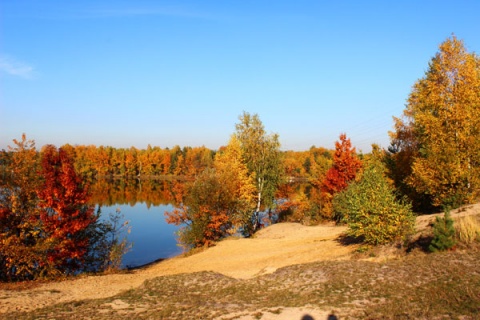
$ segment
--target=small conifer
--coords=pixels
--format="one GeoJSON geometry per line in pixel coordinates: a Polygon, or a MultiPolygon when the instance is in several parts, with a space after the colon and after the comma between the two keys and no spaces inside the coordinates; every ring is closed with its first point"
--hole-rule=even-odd
{"type": "Polygon", "coordinates": [[[450,215],[450,211],[446,210],[443,218],[439,217],[436,217],[436,221],[433,226],[433,231],[434,237],[431,242],[429,246],[429,251],[434,252],[440,251],[444,251],[452,248],[455,244],[455,233],[454,222],[450,215]]]}

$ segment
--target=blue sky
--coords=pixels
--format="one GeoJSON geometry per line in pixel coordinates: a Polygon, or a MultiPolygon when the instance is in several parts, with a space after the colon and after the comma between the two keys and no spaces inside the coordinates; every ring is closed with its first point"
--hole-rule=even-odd
{"type": "Polygon", "coordinates": [[[242,112],[257,113],[268,131],[278,133],[284,150],[307,150],[313,145],[332,148],[340,133],[345,132],[357,148],[368,153],[372,142],[388,148],[388,131],[392,129],[392,117],[401,115],[411,87],[424,73],[439,44],[453,33],[464,41],[469,51],[480,52],[480,1],[408,0],[404,1],[151,1],[39,1],[3,0],[0,4],[0,150],[24,133],[40,145],[89,144],[144,148],[149,144],[162,147],[185,146],[204,146],[215,149],[227,143],[242,112]]]}

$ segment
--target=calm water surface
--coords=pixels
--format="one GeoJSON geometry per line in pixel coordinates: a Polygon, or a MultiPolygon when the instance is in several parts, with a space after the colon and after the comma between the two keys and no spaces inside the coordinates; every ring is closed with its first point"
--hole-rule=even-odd
{"type": "Polygon", "coordinates": [[[114,212],[118,207],[124,216],[124,220],[128,220],[132,231],[127,235],[128,241],[133,243],[133,247],[128,253],[124,255],[122,263],[123,267],[133,267],[146,264],[161,258],[170,258],[183,252],[182,248],[177,245],[176,236],[175,232],[180,228],[174,225],[168,224],[165,220],[164,212],[173,210],[173,206],[169,205],[150,206],[149,209],[145,203],[139,202],[133,205],[124,205],[102,206],[102,215],[107,218],[109,213],[114,212]]]}
{"type": "Polygon", "coordinates": [[[135,179],[127,180],[100,180],[91,185],[91,203],[101,207],[101,219],[109,219],[109,215],[119,209],[123,217],[122,224],[124,220],[129,221],[130,233],[126,234],[128,242],[133,243],[132,249],[122,257],[122,267],[134,267],[144,265],[159,259],[169,258],[183,252],[182,248],[176,244],[176,231],[181,227],[169,224],[165,220],[164,212],[174,210],[175,198],[183,191],[184,182],[175,180],[139,180],[135,179]]]}

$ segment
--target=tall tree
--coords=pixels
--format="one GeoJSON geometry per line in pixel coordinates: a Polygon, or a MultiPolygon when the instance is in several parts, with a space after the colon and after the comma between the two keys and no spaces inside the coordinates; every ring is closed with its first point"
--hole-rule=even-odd
{"type": "Polygon", "coordinates": [[[111,153],[112,149],[107,147],[101,146],[95,148],[95,154],[94,163],[94,168],[96,172],[97,176],[107,176],[110,172],[111,174],[111,167],[112,167],[110,163],[112,158],[112,154],[111,153]]]}
{"type": "Polygon", "coordinates": [[[254,215],[253,231],[258,227],[259,223],[258,218],[262,205],[269,207],[273,206],[274,202],[275,193],[281,182],[283,172],[279,138],[277,134],[267,134],[261,121],[257,114],[251,115],[245,111],[239,118],[240,122],[236,126],[236,131],[235,135],[241,146],[243,158],[246,165],[255,182],[257,194],[256,199],[257,204],[254,215]]]}
{"type": "Polygon", "coordinates": [[[161,170],[161,174],[166,175],[170,174],[171,172],[171,155],[169,151],[170,150],[164,150],[162,155],[163,156],[162,160],[160,164],[161,170]]]}
{"type": "Polygon", "coordinates": [[[248,169],[243,160],[240,143],[236,136],[232,135],[228,145],[223,151],[216,154],[214,163],[214,167],[217,171],[220,182],[227,187],[229,194],[233,197],[231,203],[233,210],[231,218],[234,229],[242,228],[246,229],[250,228],[252,213],[255,207],[255,197],[256,189],[253,177],[249,174],[248,169]]]}
{"type": "Polygon", "coordinates": [[[41,172],[44,178],[43,186],[39,189],[38,194],[40,200],[39,205],[41,209],[40,217],[43,231],[47,240],[51,245],[47,253],[48,260],[55,268],[67,273],[73,273],[82,268],[82,263],[89,246],[89,240],[85,232],[89,226],[95,224],[97,218],[94,212],[94,206],[87,204],[87,191],[82,185],[81,180],[74,171],[73,161],[65,150],[57,148],[51,145],[46,145],[43,150],[42,165],[41,172]]]}
{"type": "Polygon", "coordinates": [[[350,181],[354,180],[362,165],[356,154],[356,149],[352,147],[350,139],[346,137],[346,134],[340,134],[340,141],[335,141],[335,152],[333,158],[333,165],[327,172],[321,186],[323,204],[322,211],[322,215],[326,218],[332,218],[332,200],[335,194],[345,189],[350,181]]]}
{"type": "Polygon", "coordinates": [[[410,169],[405,169],[407,176],[402,180],[418,193],[428,196],[434,206],[457,206],[471,201],[479,195],[480,189],[480,59],[474,53],[468,53],[462,41],[453,36],[439,45],[439,50],[430,62],[424,77],[416,82],[409,97],[402,119],[396,119],[396,132],[392,134],[392,144],[397,155],[397,167],[404,168],[411,164],[410,169]]]}
{"type": "Polygon", "coordinates": [[[126,150],[125,159],[125,165],[126,175],[129,176],[137,176],[139,173],[141,169],[138,162],[138,151],[133,145],[130,149],[126,150]]]}
{"type": "Polygon", "coordinates": [[[40,227],[36,191],[41,181],[38,174],[38,154],[33,140],[28,140],[24,133],[20,141],[14,139],[14,147],[8,147],[12,155],[8,173],[4,179],[0,180],[0,278],[4,280],[21,280],[34,278],[38,268],[43,263],[42,246],[36,241],[40,227]]]}

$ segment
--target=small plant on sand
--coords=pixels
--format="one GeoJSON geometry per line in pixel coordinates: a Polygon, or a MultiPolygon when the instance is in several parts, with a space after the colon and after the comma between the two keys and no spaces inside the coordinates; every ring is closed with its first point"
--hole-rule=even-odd
{"type": "Polygon", "coordinates": [[[433,234],[434,236],[429,247],[429,251],[434,252],[447,250],[453,248],[455,244],[455,233],[454,222],[450,215],[449,208],[445,211],[444,218],[436,217],[436,221],[433,226],[433,234]]]}

